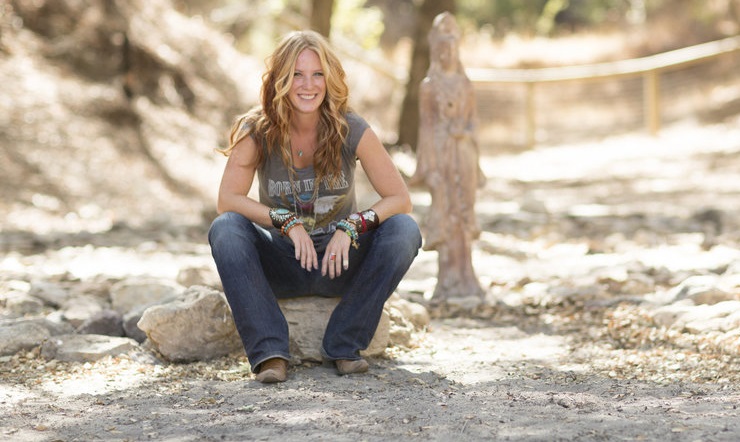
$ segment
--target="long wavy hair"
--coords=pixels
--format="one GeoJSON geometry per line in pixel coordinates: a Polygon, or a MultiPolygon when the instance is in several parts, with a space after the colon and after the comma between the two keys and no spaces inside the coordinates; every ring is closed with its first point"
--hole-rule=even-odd
{"type": "Polygon", "coordinates": [[[272,155],[277,149],[286,167],[292,167],[292,156],[290,146],[290,128],[294,110],[288,95],[292,85],[296,62],[299,54],[306,49],[312,50],[318,55],[323,72],[326,85],[326,95],[319,109],[318,143],[314,156],[314,165],[318,185],[321,179],[327,178],[332,182],[340,178],[341,168],[341,152],[349,129],[345,114],[349,111],[348,102],[349,90],[345,80],[346,75],[339,59],[323,36],[313,31],[297,31],[287,34],[267,60],[267,71],[262,75],[261,105],[251,109],[246,113],[237,117],[231,129],[228,147],[220,152],[228,156],[236,144],[246,136],[251,135],[258,146],[258,167],[263,166],[266,155],[272,155]]]}

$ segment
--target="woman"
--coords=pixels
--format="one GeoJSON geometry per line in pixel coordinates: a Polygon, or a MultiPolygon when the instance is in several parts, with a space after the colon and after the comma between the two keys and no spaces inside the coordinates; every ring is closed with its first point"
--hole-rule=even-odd
{"type": "Polygon", "coordinates": [[[289,354],[288,326],[276,299],[309,295],[342,296],[327,325],[321,348],[324,358],[334,362],[340,375],[367,371],[369,365],[358,353],[369,345],[381,317],[383,306],[410,266],[422,243],[418,225],[408,214],[412,208],[407,187],[378,137],[364,120],[348,108],[348,89],[342,64],[322,36],[310,30],[288,34],[271,55],[263,79],[260,106],[238,118],[231,131],[230,144],[224,152],[228,157],[218,195],[218,215],[208,232],[212,253],[237,327],[256,378],[262,382],[283,382],[287,377],[289,354]],[[358,212],[353,175],[358,158],[380,199],[369,208],[358,212]],[[256,172],[259,183],[259,202],[247,196],[256,172]]]}

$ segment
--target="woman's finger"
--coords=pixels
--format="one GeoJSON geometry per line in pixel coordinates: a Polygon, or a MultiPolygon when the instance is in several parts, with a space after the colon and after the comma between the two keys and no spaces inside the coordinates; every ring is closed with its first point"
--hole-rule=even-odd
{"type": "Polygon", "coordinates": [[[317,254],[312,242],[309,251],[309,258],[307,268],[307,270],[316,269],[320,268],[319,267],[317,254]]]}
{"type": "Polygon", "coordinates": [[[295,249],[295,258],[300,261],[302,269],[311,270],[312,267],[318,268],[316,253],[312,241],[305,230],[301,229],[292,229],[289,233],[289,237],[293,242],[295,249]]]}
{"type": "Polygon", "coordinates": [[[304,243],[303,256],[303,268],[310,272],[314,268],[318,268],[316,252],[312,242],[309,237],[304,243]]]}
{"type": "Polygon", "coordinates": [[[337,258],[336,256],[336,252],[331,252],[331,247],[327,247],[327,250],[326,250],[322,260],[322,266],[321,268],[322,276],[328,276],[332,279],[334,276],[334,266],[337,258]]]}

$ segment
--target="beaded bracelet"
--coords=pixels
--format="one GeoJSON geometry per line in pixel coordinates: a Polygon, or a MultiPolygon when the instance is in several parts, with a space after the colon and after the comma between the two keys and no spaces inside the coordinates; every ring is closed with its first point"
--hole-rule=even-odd
{"type": "Polygon", "coordinates": [[[358,235],[355,225],[345,219],[338,221],[336,228],[345,232],[350,238],[352,247],[358,250],[359,246],[357,241],[358,235]]]}
{"type": "Polygon", "coordinates": [[[303,225],[303,224],[302,220],[294,215],[281,227],[281,234],[285,236],[288,236],[289,231],[294,227],[298,225],[303,225]]]}

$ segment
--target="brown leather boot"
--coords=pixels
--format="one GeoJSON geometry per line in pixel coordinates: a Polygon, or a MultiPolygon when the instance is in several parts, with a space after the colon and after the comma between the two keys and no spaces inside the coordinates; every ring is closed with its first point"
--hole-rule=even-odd
{"type": "Polygon", "coordinates": [[[256,376],[256,380],[263,383],[269,383],[284,382],[287,378],[288,362],[281,358],[271,358],[260,364],[260,371],[256,376]]]}
{"type": "Polygon", "coordinates": [[[352,374],[357,373],[363,373],[368,371],[369,366],[368,362],[364,359],[360,359],[356,360],[336,360],[335,362],[337,370],[340,375],[352,374]]]}

